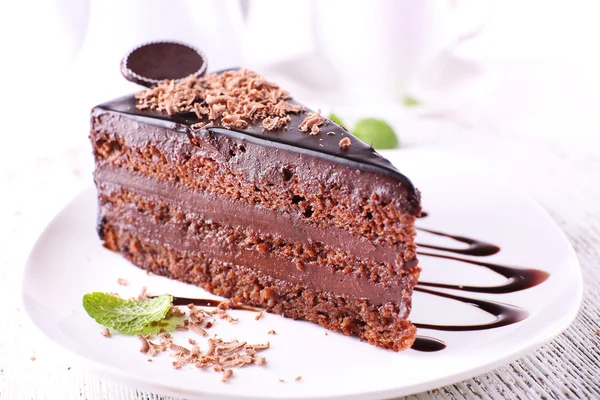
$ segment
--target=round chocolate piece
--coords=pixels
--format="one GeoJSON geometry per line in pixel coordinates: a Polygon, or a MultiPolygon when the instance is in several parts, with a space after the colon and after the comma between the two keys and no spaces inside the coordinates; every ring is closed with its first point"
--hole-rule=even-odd
{"type": "Polygon", "coordinates": [[[180,43],[170,42],[153,42],[136,47],[130,51],[123,59],[121,63],[121,73],[128,80],[146,87],[151,87],[160,83],[166,79],[177,80],[183,79],[191,75],[198,77],[202,76],[206,72],[207,66],[206,56],[199,50],[180,43]]]}

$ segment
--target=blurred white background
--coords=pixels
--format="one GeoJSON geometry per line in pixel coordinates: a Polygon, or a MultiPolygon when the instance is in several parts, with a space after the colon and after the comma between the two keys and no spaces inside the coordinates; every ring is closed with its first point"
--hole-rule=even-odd
{"type": "Polygon", "coordinates": [[[600,135],[597,108],[600,103],[600,54],[598,50],[600,4],[596,1],[493,0],[383,0],[379,1],[253,0],[128,0],[53,0],[5,2],[0,6],[1,73],[4,78],[2,102],[4,143],[0,150],[4,162],[22,158],[25,143],[31,152],[42,154],[83,145],[87,140],[89,109],[99,103],[139,89],[119,76],[119,61],[127,50],[143,42],[161,39],[181,40],[206,50],[210,70],[234,66],[246,66],[259,70],[311,105],[334,109],[349,105],[371,109],[381,104],[397,108],[399,114],[452,121],[478,129],[511,131],[518,135],[579,137],[600,135]],[[404,95],[414,96],[425,104],[408,109],[401,104],[404,95]]]}

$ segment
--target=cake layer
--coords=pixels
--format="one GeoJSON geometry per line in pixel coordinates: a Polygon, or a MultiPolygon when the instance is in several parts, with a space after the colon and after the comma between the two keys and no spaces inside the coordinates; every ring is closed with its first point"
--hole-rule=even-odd
{"type": "MultiPolygon", "coordinates": [[[[402,304],[407,317],[411,302],[404,300],[410,297],[416,278],[413,269],[407,268],[402,274],[394,271],[393,264],[380,262],[350,253],[350,248],[334,248],[314,240],[307,241],[307,237],[290,237],[277,231],[278,225],[271,223],[262,227],[247,224],[251,216],[241,212],[234,214],[222,212],[206,213],[206,209],[224,203],[212,196],[204,203],[171,202],[172,193],[165,198],[153,194],[148,196],[148,189],[143,189],[144,196],[113,184],[99,183],[100,213],[101,222],[99,230],[102,237],[103,225],[110,224],[119,229],[133,233],[150,241],[156,241],[184,252],[201,251],[223,262],[238,263],[269,274],[279,279],[297,283],[304,282],[316,290],[325,291],[346,295],[350,298],[365,299],[371,304],[382,304],[389,302],[402,304]]],[[[410,263],[415,268],[416,260],[410,263]]]]}
{"type": "Polygon", "coordinates": [[[153,273],[200,286],[211,292],[234,300],[241,303],[264,308],[268,311],[292,318],[306,320],[346,335],[356,335],[374,345],[396,351],[404,350],[413,344],[416,330],[410,322],[400,317],[406,313],[395,304],[390,303],[380,306],[371,305],[365,300],[349,299],[342,295],[337,295],[330,292],[320,292],[311,288],[305,283],[292,283],[274,278],[247,267],[217,260],[199,251],[191,253],[166,246],[156,241],[150,241],[140,237],[135,234],[106,223],[103,228],[105,246],[109,249],[120,252],[134,264],[153,273]]]}

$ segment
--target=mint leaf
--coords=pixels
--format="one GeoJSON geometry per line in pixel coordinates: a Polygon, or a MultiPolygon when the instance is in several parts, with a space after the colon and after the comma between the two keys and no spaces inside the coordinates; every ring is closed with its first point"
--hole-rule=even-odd
{"type": "Polygon", "coordinates": [[[412,107],[421,105],[421,102],[416,98],[408,95],[403,98],[403,102],[404,106],[408,107],[412,107]]]}
{"type": "Polygon", "coordinates": [[[357,122],[352,132],[352,134],[367,144],[371,145],[376,149],[392,149],[398,147],[399,143],[396,135],[392,127],[386,122],[380,119],[372,118],[365,118],[357,122]]]}
{"type": "Polygon", "coordinates": [[[341,118],[335,114],[334,113],[330,113],[328,116],[328,120],[329,119],[338,125],[345,127],[345,125],[341,118]]]}
{"type": "Polygon", "coordinates": [[[123,333],[131,333],[138,332],[145,328],[150,323],[161,320],[165,317],[171,306],[173,300],[172,296],[167,294],[147,299],[142,301],[128,300],[106,293],[98,292],[83,295],[83,306],[89,316],[93,318],[100,324],[106,327],[112,328],[123,333]]]}

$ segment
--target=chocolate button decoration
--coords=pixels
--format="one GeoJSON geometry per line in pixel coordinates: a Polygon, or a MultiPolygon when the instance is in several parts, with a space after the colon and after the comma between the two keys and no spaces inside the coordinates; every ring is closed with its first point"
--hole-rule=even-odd
{"type": "Polygon", "coordinates": [[[152,42],[135,48],[128,53],[123,59],[121,63],[121,73],[127,80],[146,87],[152,87],[167,79],[177,80],[185,78],[190,75],[197,77],[203,76],[207,68],[207,60],[205,55],[199,50],[180,43],[170,42],[152,42]]]}

